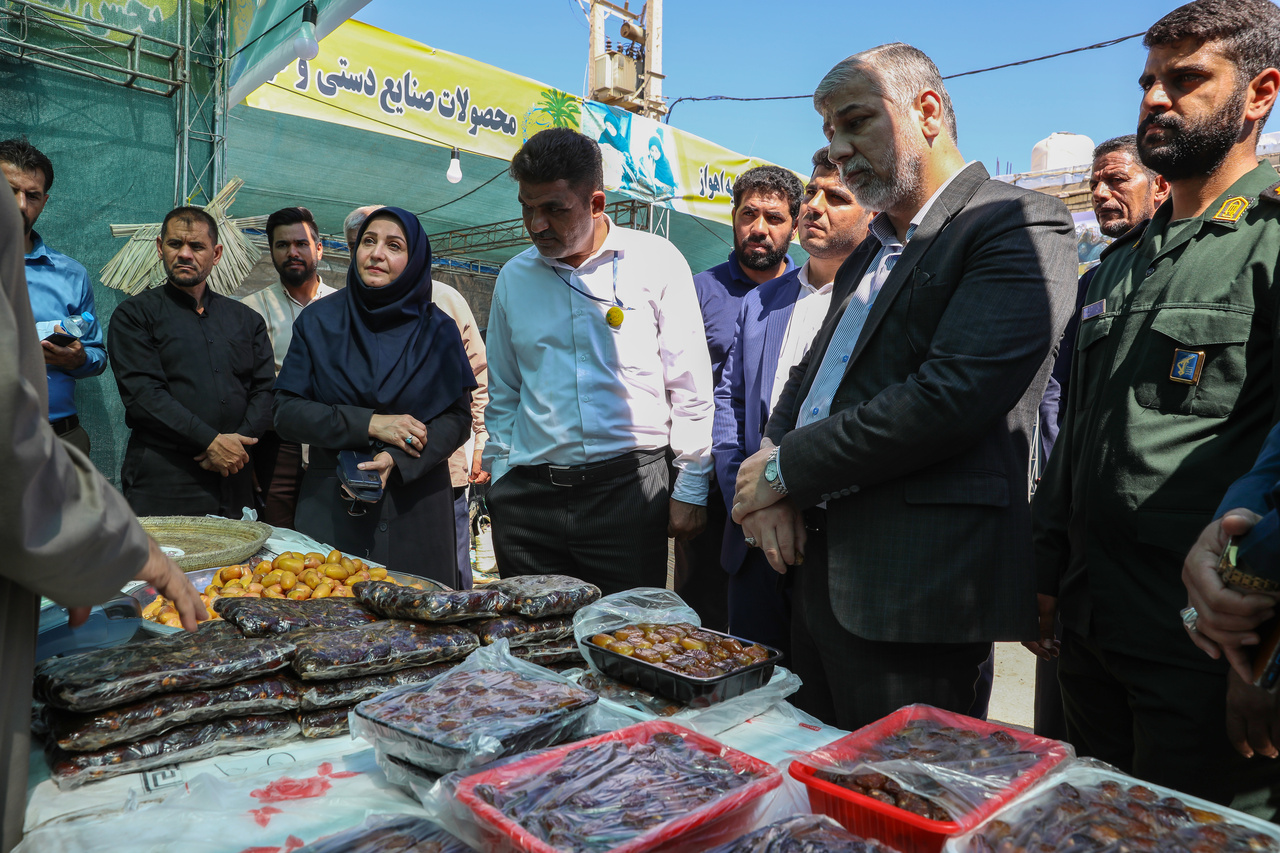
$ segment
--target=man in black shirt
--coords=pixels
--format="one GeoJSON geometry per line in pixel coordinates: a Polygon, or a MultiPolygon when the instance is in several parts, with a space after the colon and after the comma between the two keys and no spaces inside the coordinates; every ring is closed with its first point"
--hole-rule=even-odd
{"type": "Polygon", "coordinates": [[[240,519],[243,507],[253,507],[252,469],[248,449],[270,425],[274,368],[272,350],[263,319],[257,312],[206,287],[206,280],[222,254],[214,219],[198,207],[179,207],[166,216],[156,245],[168,280],[163,285],[121,302],[110,320],[108,345],[117,385],[126,410],[126,423],[132,430],[121,472],[123,492],[137,515],[221,515],[240,519]]]}

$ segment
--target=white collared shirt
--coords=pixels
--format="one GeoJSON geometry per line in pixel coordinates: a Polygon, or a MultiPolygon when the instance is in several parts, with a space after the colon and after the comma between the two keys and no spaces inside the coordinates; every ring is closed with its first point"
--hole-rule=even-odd
{"type": "Polygon", "coordinates": [[[506,263],[496,281],[487,334],[490,400],[484,416],[489,435],[483,463],[497,481],[510,467],[541,464],[574,465],[607,460],[634,450],[672,447],[678,472],[671,497],[689,503],[705,506],[709,476],[713,401],[710,362],[697,298],[688,264],[671,243],[655,235],[616,226],[606,218],[608,232],[602,246],[577,268],[545,258],[532,246],[506,263]],[[618,328],[609,327],[605,314],[616,299],[625,317],[618,328]]]}
{"type": "MultiPolygon", "coordinates": [[[[239,300],[258,312],[264,319],[273,350],[276,374],[278,375],[292,339],[293,323],[305,306],[292,296],[282,283],[278,281],[239,300]]],[[[312,302],[335,292],[335,288],[326,286],[321,279],[312,302]]]]}
{"type": "Polygon", "coordinates": [[[800,289],[789,320],[779,352],[777,367],[770,397],[769,411],[773,410],[788,379],[792,368],[799,363],[808,352],[828,310],[833,287],[833,280],[816,288],[808,279],[809,265],[807,261],[798,274],[800,289]]]}
{"type": "Polygon", "coordinates": [[[891,221],[885,212],[878,213],[871,221],[868,232],[879,241],[881,246],[847,304],[836,326],[808,394],[798,414],[797,426],[805,426],[830,416],[830,406],[842,380],[847,366],[875,299],[905,248],[935,202],[962,170],[952,174],[929,198],[910,220],[905,239],[900,242],[891,221]]]}

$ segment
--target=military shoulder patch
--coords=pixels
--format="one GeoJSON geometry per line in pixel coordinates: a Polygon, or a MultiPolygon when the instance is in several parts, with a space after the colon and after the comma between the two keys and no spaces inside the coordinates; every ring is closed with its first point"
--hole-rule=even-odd
{"type": "Polygon", "coordinates": [[[1248,209],[1250,200],[1240,195],[1226,200],[1216,214],[1212,217],[1212,221],[1232,223],[1237,223],[1248,209]]]}
{"type": "Polygon", "coordinates": [[[1278,182],[1271,186],[1260,194],[1260,198],[1276,203],[1280,203],[1280,182],[1278,182]]]}

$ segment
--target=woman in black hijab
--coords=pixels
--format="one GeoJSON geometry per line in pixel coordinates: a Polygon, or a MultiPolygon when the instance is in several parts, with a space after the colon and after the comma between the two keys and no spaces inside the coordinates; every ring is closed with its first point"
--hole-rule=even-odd
{"type": "Polygon", "coordinates": [[[297,530],[343,551],[386,564],[391,569],[427,576],[456,588],[463,567],[457,565],[453,494],[447,462],[450,455],[467,440],[471,423],[469,390],[476,386],[455,322],[432,305],[431,254],[428,240],[415,215],[398,208],[381,208],[370,215],[359,232],[345,292],[312,303],[297,317],[290,346],[275,385],[274,428],[284,439],[311,445],[309,466],[302,483],[296,518],[297,530]],[[374,456],[360,468],[379,472],[385,489],[382,500],[373,505],[355,504],[340,485],[336,469],[339,450],[357,450],[374,456]]]}

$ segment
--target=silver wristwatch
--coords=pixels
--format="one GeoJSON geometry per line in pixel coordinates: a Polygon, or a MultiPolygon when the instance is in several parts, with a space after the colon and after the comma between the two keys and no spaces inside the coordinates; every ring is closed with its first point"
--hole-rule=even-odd
{"type": "Polygon", "coordinates": [[[774,491],[783,496],[787,495],[788,491],[782,479],[778,462],[780,448],[775,446],[767,460],[764,470],[764,479],[774,491]]]}

